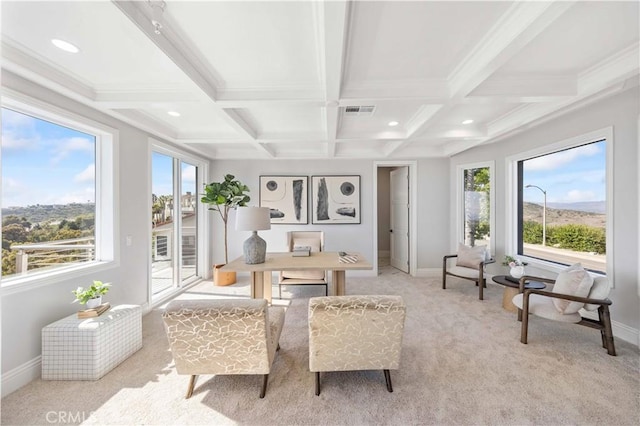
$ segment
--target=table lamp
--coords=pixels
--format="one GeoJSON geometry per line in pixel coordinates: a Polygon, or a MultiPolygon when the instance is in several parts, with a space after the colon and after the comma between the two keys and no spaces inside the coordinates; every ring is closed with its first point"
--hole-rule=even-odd
{"type": "Polygon", "coordinates": [[[266,230],[270,229],[270,209],[266,207],[238,207],[236,211],[236,225],[235,229],[241,231],[252,231],[252,235],[244,242],[243,246],[245,262],[247,264],[257,264],[265,262],[266,250],[266,242],[256,234],[258,230],[266,230]]]}

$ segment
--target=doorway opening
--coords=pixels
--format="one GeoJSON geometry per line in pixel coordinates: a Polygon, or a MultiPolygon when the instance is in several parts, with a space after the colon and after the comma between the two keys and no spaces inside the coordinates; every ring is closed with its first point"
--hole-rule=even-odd
{"type": "Polygon", "coordinates": [[[415,181],[417,172],[415,162],[376,162],[374,166],[375,192],[375,207],[374,242],[375,246],[374,255],[374,264],[379,274],[381,269],[390,267],[415,276],[416,260],[415,228],[416,186],[415,181]]]}

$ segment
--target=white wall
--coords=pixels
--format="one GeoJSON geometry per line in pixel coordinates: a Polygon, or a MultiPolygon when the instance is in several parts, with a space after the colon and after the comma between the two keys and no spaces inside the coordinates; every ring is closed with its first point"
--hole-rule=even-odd
{"type": "MultiPolygon", "coordinates": [[[[560,141],[602,128],[614,126],[614,160],[613,180],[614,188],[613,247],[615,286],[610,295],[612,301],[611,312],[612,319],[623,327],[628,327],[630,333],[637,333],[640,326],[640,300],[638,296],[638,207],[639,179],[637,162],[638,156],[638,142],[639,90],[635,88],[566,114],[496,143],[472,149],[451,158],[450,177],[450,193],[455,194],[455,170],[458,165],[483,161],[495,160],[496,227],[495,236],[497,260],[505,256],[505,228],[506,208],[505,203],[506,157],[538,147],[560,141]]],[[[455,241],[456,230],[453,221],[450,226],[450,241],[455,241]]],[[[451,211],[455,214],[455,200],[451,200],[451,211]]],[[[545,273],[551,278],[555,274],[545,273]]]]}

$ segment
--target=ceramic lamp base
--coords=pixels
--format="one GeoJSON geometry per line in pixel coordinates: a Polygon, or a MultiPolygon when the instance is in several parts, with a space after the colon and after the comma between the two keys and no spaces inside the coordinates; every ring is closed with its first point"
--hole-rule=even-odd
{"type": "Polygon", "coordinates": [[[243,244],[245,263],[248,264],[257,264],[265,262],[266,252],[266,241],[261,238],[257,235],[257,231],[253,231],[252,236],[247,239],[243,244]]]}

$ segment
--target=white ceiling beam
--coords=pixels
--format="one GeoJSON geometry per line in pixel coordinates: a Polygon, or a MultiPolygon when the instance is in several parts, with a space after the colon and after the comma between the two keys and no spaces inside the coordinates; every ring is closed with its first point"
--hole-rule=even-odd
{"type": "Polygon", "coordinates": [[[38,58],[30,55],[26,49],[20,47],[17,43],[13,42],[7,37],[3,35],[0,50],[2,57],[2,68],[22,76],[42,85],[64,93],[72,93],[74,98],[80,97],[87,101],[94,101],[96,93],[88,82],[84,81],[81,77],[73,75],[48,62],[45,58],[38,58]]]}
{"type": "Polygon", "coordinates": [[[319,73],[324,86],[324,93],[325,107],[322,111],[324,118],[327,143],[327,157],[335,157],[335,142],[339,129],[339,101],[341,97],[341,89],[343,74],[345,47],[348,31],[349,2],[343,0],[328,2],[318,2],[313,5],[316,19],[316,42],[318,55],[319,73]]]}
{"type": "MultiPolygon", "coordinates": [[[[152,8],[148,2],[112,0],[113,4],[126,16],[170,59],[210,98],[214,101],[217,99],[217,82],[208,75],[203,75],[202,70],[207,68],[192,52],[197,50],[179,36],[174,29],[176,26],[165,23],[167,19],[167,10],[162,15],[163,24],[160,35],[155,33],[155,29],[151,22],[152,18],[152,8]]],[[[170,4],[164,7],[169,8],[170,4]]]]}
{"type": "MultiPolygon", "coordinates": [[[[162,15],[163,25],[159,34],[155,34],[155,29],[151,22],[151,6],[146,2],[111,0],[115,5],[171,60],[180,68],[191,81],[211,99],[216,107],[220,108],[221,114],[240,134],[255,141],[256,131],[232,109],[225,109],[216,104],[217,98],[217,86],[220,85],[206,63],[199,58],[198,54],[194,53],[199,51],[180,32],[178,25],[172,22],[166,9],[162,15]]],[[[254,143],[254,148],[272,154],[258,143],[254,143]]],[[[164,8],[171,8],[168,4],[164,8]]]]}
{"type": "Polygon", "coordinates": [[[569,76],[563,75],[557,76],[537,75],[525,76],[517,75],[519,76],[497,78],[493,77],[490,78],[468,95],[468,98],[479,96],[491,98],[503,97],[520,98],[542,98],[551,99],[558,97],[576,96],[578,93],[576,76],[569,76]]]}
{"type": "Polygon", "coordinates": [[[440,103],[449,98],[449,87],[446,79],[408,79],[403,80],[367,81],[368,82],[345,81],[342,89],[341,98],[343,101],[347,100],[367,98],[376,100],[393,99],[420,99],[430,103],[440,103]]]}
{"type": "Polygon", "coordinates": [[[570,8],[574,5],[575,1],[564,1],[560,2],[515,2],[484,36],[479,41],[471,52],[460,63],[448,77],[450,94],[453,99],[466,97],[496,71],[519,52],[532,40],[570,8]]]}
{"type": "MultiPolygon", "coordinates": [[[[516,2],[500,17],[489,31],[478,42],[472,50],[458,65],[447,78],[449,85],[449,100],[438,112],[434,114],[418,128],[414,129],[413,134],[418,134],[452,109],[524,47],[575,3],[574,1],[561,2],[516,2]]],[[[402,144],[396,148],[402,149],[402,144]]]]}

